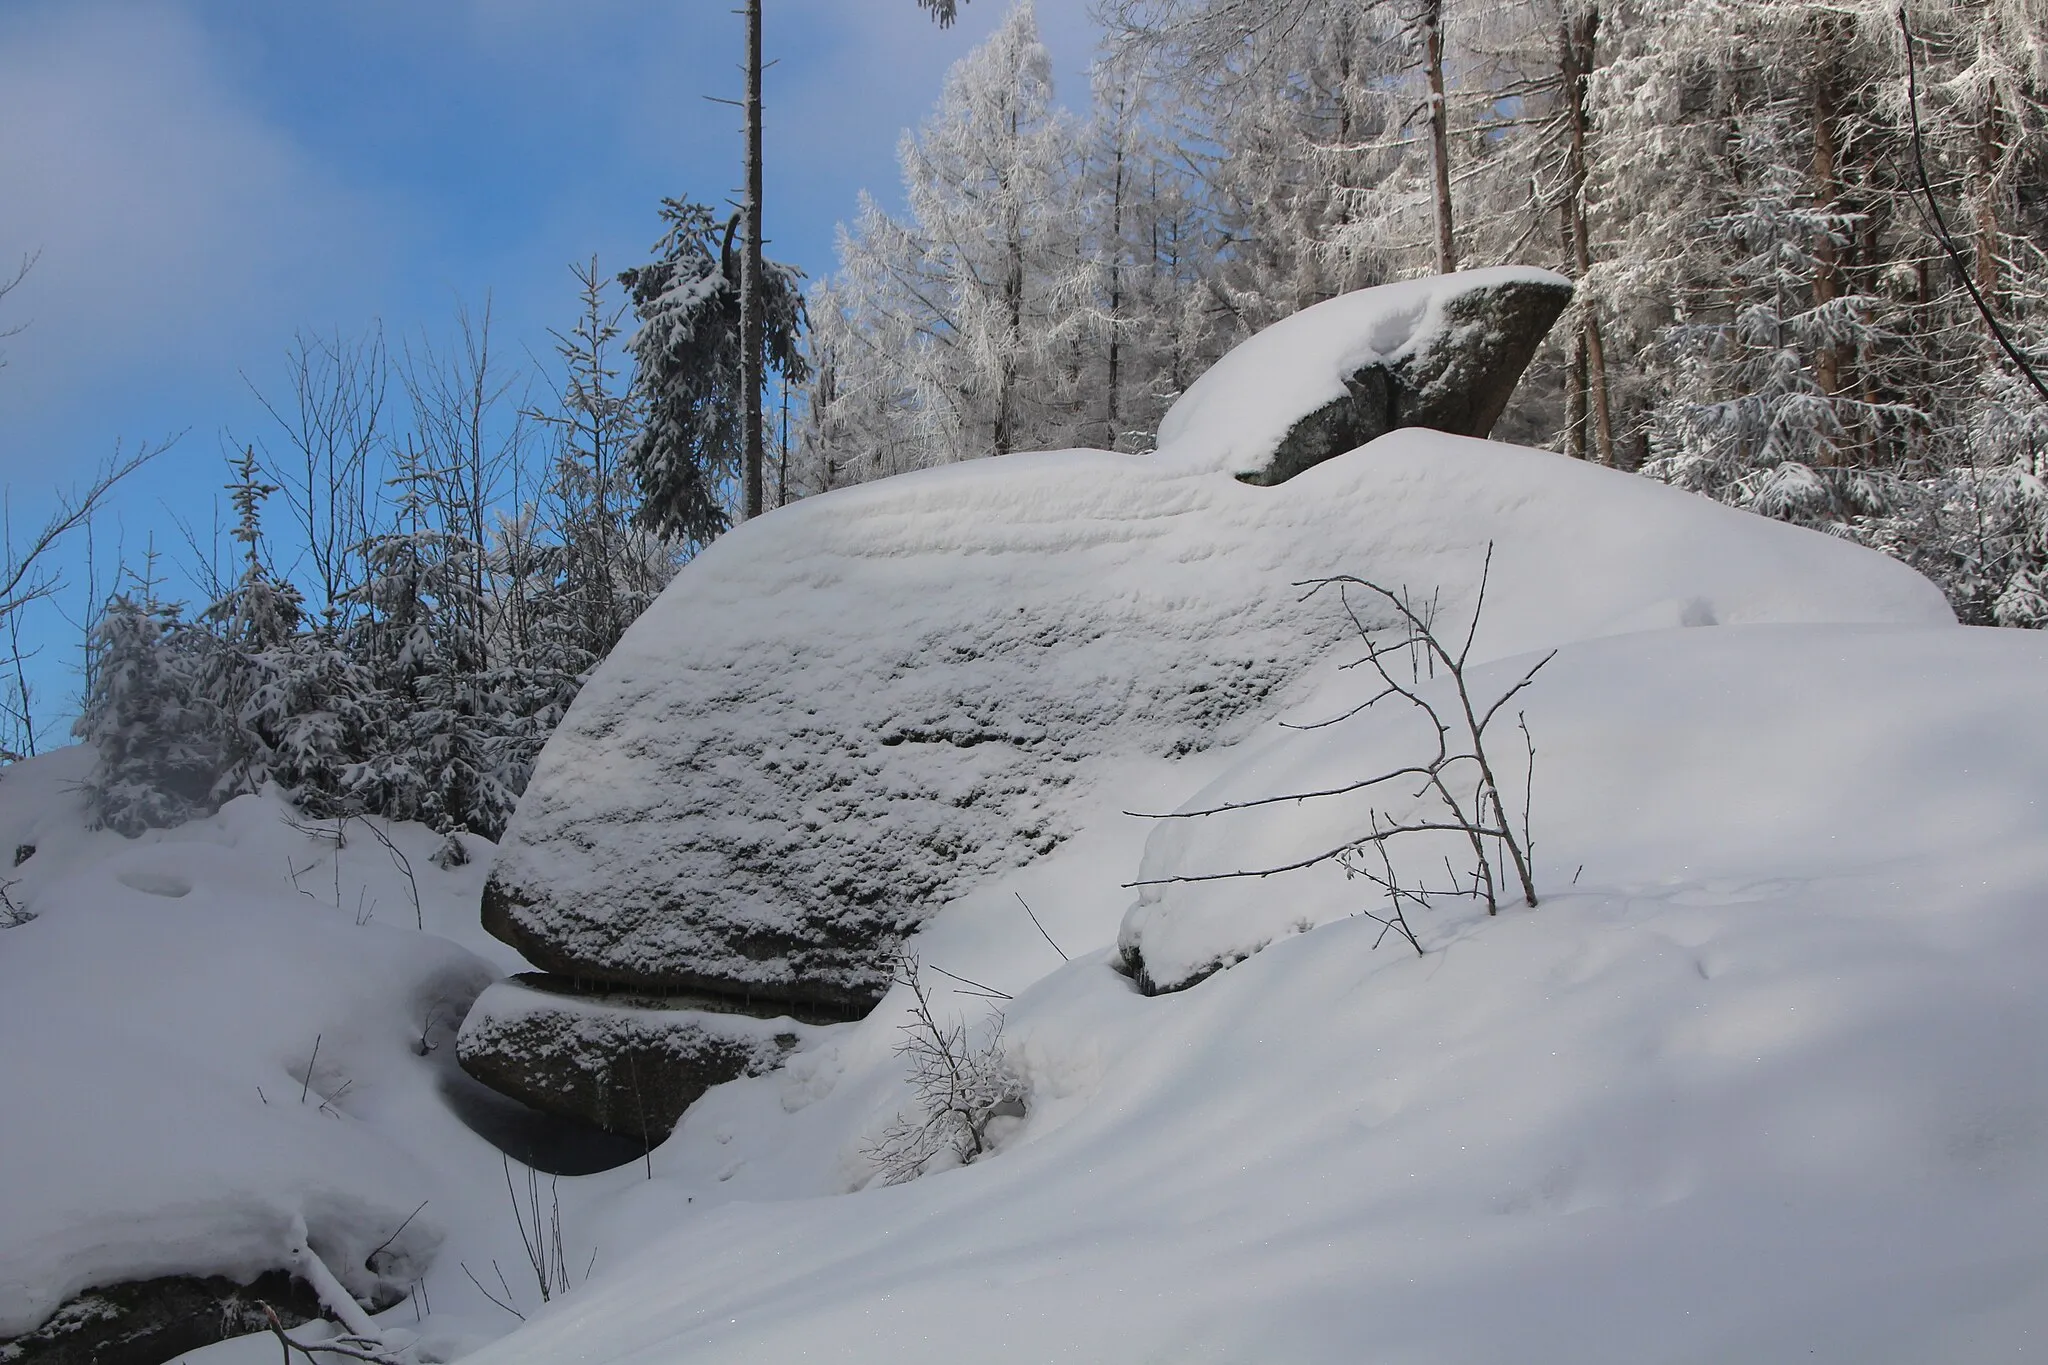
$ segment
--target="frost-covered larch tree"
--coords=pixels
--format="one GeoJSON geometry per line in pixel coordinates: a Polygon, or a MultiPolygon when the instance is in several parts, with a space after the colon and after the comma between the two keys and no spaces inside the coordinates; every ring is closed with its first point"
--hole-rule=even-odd
{"type": "Polygon", "coordinates": [[[1097,63],[1092,76],[1092,114],[1085,131],[1080,197],[1090,325],[1074,339],[1081,353],[1082,439],[1107,449],[1146,450],[1167,407],[1225,348],[1200,286],[1215,249],[1197,180],[1170,138],[1168,92],[1138,61],[1114,52],[1097,63]]]}
{"type": "Polygon", "coordinates": [[[938,107],[899,148],[908,212],[901,220],[864,198],[854,225],[842,235],[840,276],[812,305],[821,355],[831,356],[833,405],[820,414],[837,444],[865,463],[855,478],[1023,449],[1072,444],[1084,423],[1073,344],[1088,318],[1079,308],[1090,273],[1079,228],[1079,125],[1054,105],[1050,63],[1028,2],[1014,9],[991,37],[949,71],[938,107]]]}

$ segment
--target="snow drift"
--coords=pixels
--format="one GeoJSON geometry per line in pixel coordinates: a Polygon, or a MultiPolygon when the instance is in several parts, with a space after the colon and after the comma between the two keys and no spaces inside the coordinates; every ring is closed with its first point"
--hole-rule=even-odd
{"type": "Polygon", "coordinates": [[[474,995],[517,960],[475,929],[480,867],[439,869],[428,856],[445,840],[419,825],[385,829],[417,874],[411,879],[357,821],[343,847],[332,822],[300,828],[281,801],[240,797],[206,820],[132,840],[91,828],[80,789],[93,759],[79,747],[0,769],[0,841],[18,860],[5,885],[8,903],[32,919],[0,935],[0,1200],[0,1341],[31,1329],[80,1289],[168,1275],[222,1275],[239,1281],[287,1266],[295,1220],[303,1219],[315,1247],[356,1295],[385,1302],[411,1291],[479,1209],[496,1216],[497,1155],[447,1110],[442,1090],[467,1081],[452,1067],[453,1034],[474,995]]]}

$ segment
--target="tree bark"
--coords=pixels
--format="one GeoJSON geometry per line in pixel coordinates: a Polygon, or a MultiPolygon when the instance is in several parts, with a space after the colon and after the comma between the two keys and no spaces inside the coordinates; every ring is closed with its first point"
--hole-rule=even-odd
{"type": "MultiPolygon", "coordinates": [[[[1009,192],[1007,167],[1002,174],[1007,217],[1005,226],[1007,255],[1002,294],[1006,311],[1006,343],[996,361],[998,369],[998,394],[993,439],[996,455],[1011,453],[1015,439],[1015,397],[1016,355],[1022,344],[1022,318],[1025,281],[1021,213],[1009,192]]],[[[1013,101],[1008,124],[1009,147],[1005,150],[1013,159],[1022,134],[1021,116],[1013,101]]]]}
{"type": "Polygon", "coordinates": [[[1973,161],[1976,181],[1976,221],[1975,270],[1979,291],[1993,308],[2002,310],[1999,246],[2000,232],[1996,196],[1997,169],[2003,154],[1998,114],[1997,89],[1995,82],[1987,90],[1986,108],[1976,130],[1973,161]]]}
{"type": "MultiPolygon", "coordinates": [[[[1822,23],[1814,56],[1812,83],[1812,105],[1814,144],[1812,171],[1816,206],[1826,213],[1839,213],[1841,192],[1833,46],[1842,38],[1835,24],[1822,23]]],[[[1839,250],[1831,230],[1824,229],[1816,245],[1812,300],[1817,308],[1841,296],[1839,250]]],[[[1839,347],[1824,345],[1818,348],[1814,362],[1816,379],[1823,393],[1832,396],[1842,391],[1842,356],[1839,347]]]]}
{"type": "Polygon", "coordinates": [[[1108,320],[1105,431],[1104,449],[1116,449],[1120,414],[1120,378],[1123,300],[1125,160],[1123,111],[1120,110],[1113,179],[1108,320]]]}
{"type": "Polygon", "coordinates": [[[762,129],[762,67],[761,0],[746,0],[747,40],[745,118],[745,240],[741,272],[742,399],[744,403],[744,518],[751,519],[763,511],[763,445],[762,399],[764,387],[763,338],[762,129]]]}
{"type": "Polygon", "coordinates": [[[1443,0],[1424,0],[1421,21],[1424,39],[1429,99],[1438,272],[1446,275],[1457,269],[1449,161],[1447,108],[1443,64],[1442,13],[1443,0]]]}
{"type": "MultiPolygon", "coordinates": [[[[1567,213],[1576,278],[1583,285],[1591,265],[1590,235],[1585,192],[1589,171],[1587,85],[1595,60],[1600,15],[1597,4],[1589,4],[1564,18],[1561,33],[1562,62],[1569,128],[1567,213]]],[[[1601,465],[1615,465],[1612,419],[1600,322],[1591,299],[1579,299],[1579,333],[1574,368],[1574,394],[1579,409],[1575,412],[1574,455],[1586,457],[1586,401],[1589,394],[1596,455],[1601,465]]]]}

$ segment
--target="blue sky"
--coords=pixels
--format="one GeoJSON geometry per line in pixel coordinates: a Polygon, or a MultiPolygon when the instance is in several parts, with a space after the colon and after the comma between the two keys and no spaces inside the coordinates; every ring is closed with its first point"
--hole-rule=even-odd
{"type": "MultiPolygon", "coordinates": [[[[206,524],[226,444],[261,435],[263,419],[247,384],[281,390],[284,350],[296,328],[357,332],[380,319],[389,337],[445,333],[459,298],[474,308],[490,293],[500,342],[541,353],[574,300],[567,264],[596,252],[608,269],[644,258],[661,195],[728,198],[740,181],[738,111],[703,98],[739,95],[742,22],[724,0],[0,0],[0,267],[40,252],[29,278],[0,304],[0,326],[28,325],[0,346],[0,469],[18,525],[35,518],[52,486],[86,474],[117,446],[185,431],[179,447],[126,490],[108,539],[172,541],[171,513],[206,524]]],[[[936,99],[944,71],[1002,18],[1003,0],[972,0],[956,28],[939,31],[911,0],[767,0],[767,228],[771,254],[817,274],[831,270],[834,224],[851,216],[859,189],[896,200],[895,143],[936,99]]],[[[1070,104],[1085,100],[1084,70],[1095,38],[1085,0],[1038,0],[1038,14],[1070,104]]]]}

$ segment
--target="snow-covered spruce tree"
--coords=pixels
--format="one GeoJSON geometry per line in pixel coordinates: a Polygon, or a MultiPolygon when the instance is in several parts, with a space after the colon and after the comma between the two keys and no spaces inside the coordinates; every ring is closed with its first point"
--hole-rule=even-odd
{"type": "Polygon", "coordinates": [[[619,390],[616,318],[594,264],[582,273],[582,315],[559,339],[565,369],[552,409],[512,411],[515,378],[491,358],[488,312],[447,351],[408,346],[400,370],[413,421],[373,469],[362,446],[381,369],[366,379],[358,353],[344,349],[301,352],[284,461],[294,476],[279,476],[246,449],[230,484],[238,557],[229,575],[207,568],[211,602],[192,620],[147,592],[119,602],[93,655],[116,666],[88,683],[89,738],[109,737],[99,782],[116,825],[131,830],[208,813],[230,797],[271,785],[316,818],[379,814],[495,836],[504,827],[538,752],[589,672],[675,571],[680,548],[630,523],[635,498],[623,455],[636,428],[636,404],[619,390]],[[314,616],[296,586],[271,567],[262,510],[281,487],[291,543],[319,542],[309,579],[315,591],[338,593],[314,616]],[[539,478],[522,468],[533,426],[555,435],[539,478]],[[386,472],[381,495],[353,491],[357,477],[386,472]]]}
{"type": "Polygon", "coordinates": [[[2017,188],[2041,161],[2040,27],[2012,17],[2027,6],[1912,4],[1906,19],[1920,34],[1918,105],[1909,104],[1898,10],[1886,4],[1637,2],[1616,31],[1620,56],[1591,82],[1602,153],[1592,169],[1607,249],[1590,281],[1608,319],[1618,441],[1656,446],[1655,470],[1754,509],[1827,526],[1899,555],[1936,577],[1967,620],[2030,622],[2039,499],[2031,494],[2031,400],[2009,387],[2012,373],[1968,291],[1976,287],[2009,332],[2038,327],[2043,209],[2017,188]],[[1760,269],[1753,246],[1762,232],[1781,244],[1775,268],[1760,269]],[[1952,262],[1933,222],[1948,220],[1960,259],[1952,262]],[[1917,184],[1922,151],[1930,182],[1917,184]]]}
{"type": "Polygon", "coordinates": [[[216,776],[221,766],[218,715],[202,698],[201,680],[209,651],[205,631],[183,619],[180,607],[158,600],[153,550],[143,573],[134,577],[131,589],[110,599],[92,636],[93,679],[74,730],[78,738],[96,747],[97,761],[88,792],[99,824],[129,836],[178,823],[210,810],[216,776]]]}
{"type": "Polygon", "coordinates": [[[359,613],[345,642],[375,683],[376,711],[365,751],[344,776],[346,789],[357,808],[448,829],[463,825],[487,833],[501,826],[514,798],[494,789],[489,750],[501,717],[486,669],[483,603],[475,597],[483,548],[440,515],[448,495],[438,486],[446,474],[427,467],[422,453],[410,446],[400,458],[393,522],[364,547],[367,577],[351,597],[359,613]]]}
{"type": "Polygon", "coordinates": [[[1079,226],[1079,126],[1054,105],[1050,64],[1028,2],[1015,8],[991,37],[950,70],[937,108],[898,149],[909,213],[901,221],[864,196],[855,224],[840,237],[840,274],[812,303],[818,353],[833,369],[829,397],[811,396],[840,459],[859,462],[840,482],[1022,449],[1057,447],[1086,439],[1076,338],[1091,322],[1083,305],[1091,273],[1079,226]]]}
{"type": "Polygon", "coordinates": [[[304,621],[299,591],[272,575],[262,550],[261,506],[278,487],[264,481],[251,446],[232,466],[235,477],[228,487],[237,518],[232,539],[242,548],[242,563],[234,584],[199,615],[206,632],[195,682],[207,712],[216,722],[219,763],[209,795],[209,807],[239,793],[256,790],[271,778],[286,727],[310,699],[289,681],[296,672],[294,643],[304,621]]]}
{"type": "Polygon", "coordinates": [[[2040,387],[2048,372],[2048,197],[2028,190],[2048,180],[2048,12],[2038,0],[1998,0],[1980,4],[1933,4],[1905,10],[1900,37],[1912,41],[1913,75],[1904,92],[1906,121],[1915,128],[1914,167],[1942,252],[1934,271],[1973,295],[1962,326],[1971,339],[1957,368],[1975,380],[1958,413],[1937,432],[1946,468],[1916,481],[1914,501],[1865,528],[1865,539],[1899,554],[1943,583],[1966,621],[2038,628],[2048,624],[2048,497],[2041,486],[2048,446],[2048,406],[2040,387]]]}
{"type": "MultiPolygon", "coordinates": [[[[730,524],[734,485],[744,454],[744,415],[750,400],[743,390],[740,327],[740,264],[734,248],[738,216],[719,221],[708,207],[687,200],[665,199],[660,210],[666,229],[654,247],[657,260],[619,273],[641,325],[626,344],[636,363],[635,390],[641,404],[642,425],[627,447],[626,462],[640,491],[640,523],[657,535],[683,542],[706,543],[730,524]]],[[[805,317],[800,270],[768,261],[763,270],[764,366],[799,384],[809,375],[800,343],[805,317]]]]}

